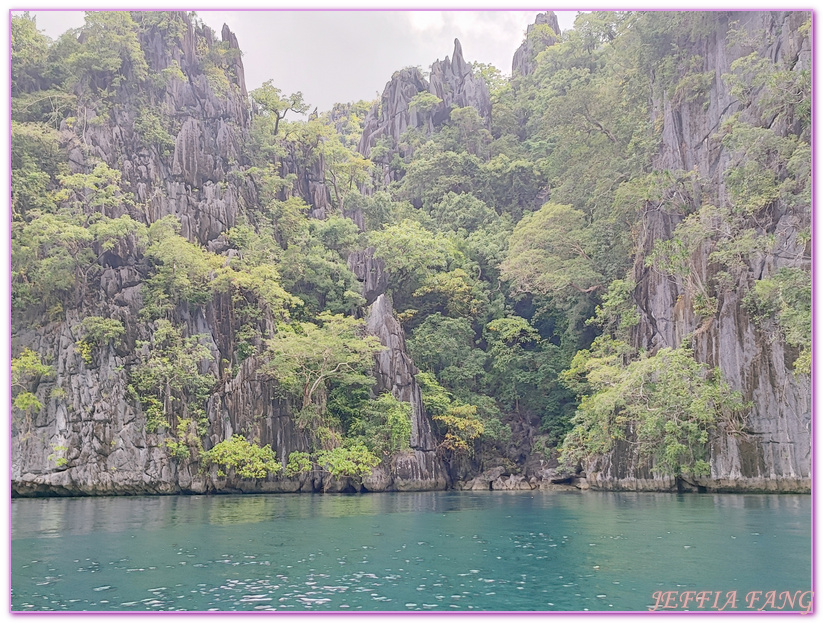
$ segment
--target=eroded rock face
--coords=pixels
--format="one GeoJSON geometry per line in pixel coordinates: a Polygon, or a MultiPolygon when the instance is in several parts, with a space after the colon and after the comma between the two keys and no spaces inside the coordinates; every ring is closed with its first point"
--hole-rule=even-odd
{"type": "MultiPolygon", "coordinates": [[[[633,335],[636,347],[652,351],[664,347],[676,347],[691,333],[697,359],[721,370],[728,383],[753,405],[745,419],[745,435],[718,432],[711,444],[711,476],[694,480],[693,486],[712,491],[809,491],[811,450],[811,392],[809,375],[795,374],[791,367],[796,353],[782,341],[766,334],[752,319],[742,299],[754,280],[772,275],[782,267],[808,267],[803,246],[795,235],[808,224],[809,210],[804,217],[789,213],[772,215],[764,229],[782,243],[785,253],[753,259],[734,287],[724,290],[718,297],[716,313],[705,320],[694,315],[692,297],[684,283],[645,266],[645,258],[656,242],[670,237],[681,218],[659,209],[645,214],[643,249],[633,269],[637,287],[634,296],[642,318],[633,335]]],[[[733,156],[714,135],[722,123],[736,113],[746,122],[758,119],[762,111],[735,100],[722,78],[736,58],[749,53],[726,36],[731,22],[764,45],[760,52],[774,61],[780,60],[797,72],[810,68],[810,45],[799,28],[810,16],[803,12],[749,12],[718,16],[716,31],[695,51],[704,62],[702,70],[716,75],[706,102],[676,104],[667,99],[653,112],[662,124],[662,145],[655,162],[655,169],[695,170],[710,183],[714,206],[729,202],[724,176],[733,164],[733,156]]],[[[639,464],[628,447],[619,446],[614,452],[586,467],[590,484],[599,488],[638,490],[672,490],[676,484],[672,479],[655,478],[647,466],[639,464]]],[[[705,282],[710,278],[708,248],[692,262],[705,282]]],[[[777,123],[770,128],[781,136],[799,132],[798,128],[777,123]]]]}
{"type": "Polygon", "coordinates": [[[432,452],[436,446],[429,421],[424,412],[420,390],[414,377],[419,371],[414,365],[406,351],[404,334],[401,326],[394,316],[390,302],[385,294],[381,294],[370,307],[366,321],[366,329],[369,334],[376,336],[386,348],[377,354],[377,381],[376,388],[378,392],[389,391],[400,401],[412,403],[412,428],[410,444],[413,449],[432,452]]]}
{"type": "Polygon", "coordinates": [[[366,301],[367,305],[371,305],[378,297],[386,292],[388,285],[388,275],[385,271],[384,261],[374,258],[374,248],[367,249],[351,253],[348,258],[348,266],[362,286],[362,294],[366,301]]]}
{"type": "Polygon", "coordinates": [[[515,52],[512,63],[512,76],[524,76],[533,73],[535,66],[535,58],[541,51],[557,42],[561,33],[557,17],[552,10],[536,15],[535,23],[528,26],[525,40],[515,52]],[[551,32],[540,26],[547,26],[551,32]]]}
{"type": "MultiPolygon", "coordinates": [[[[316,474],[290,479],[275,476],[253,482],[219,476],[215,468],[202,470],[196,452],[188,459],[172,459],[165,442],[173,437],[169,431],[147,432],[145,414],[129,391],[128,369],[138,361],[138,340],[149,341],[154,328],[138,316],[143,304],[142,282],[146,268],[136,240],[128,238],[103,255],[99,289],[59,321],[30,328],[23,317],[12,335],[13,353],[30,347],[50,361],[55,374],[39,380],[32,389],[45,408],[29,418],[16,418],[12,425],[11,462],[12,491],[16,495],[170,494],[183,492],[333,490],[352,488],[351,482],[325,482],[316,474]],[[89,314],[119,320],[126,329],[122,342],[96,349],[88,362],[79,349],[80,321],[89,314]]],[[[237,40],[228,28],[223,28],[222,40],[181,13],[174,16],[181,26],[179,39],[168,40],[173,29],[144,28],[139,39],[152,75],[165,78],[136,90],[125,86],[115,92],[105,117],[87,109],[88,122],[78,133],[64,126],[61,133],[73,172],[90,172],[90,154],[121,173],[123,190],[134,195],[135,204],[123,203],[111,217],[126,213],[146,225],[172,214],[180,220],[182,235],[220,253],[227,248],[221,234],[235,224],[241,206],[259,202],[254,186],[242,175],[242,150],[249,124],[249,106],[237,40]],[[140,128],[145,126],[146,100],[161,116],[159,122],[169,138],[165,143],[144,141],[140,128]],[[230,60],[223,69],[224,83],[203,72],[205,54],[219,45],[230,60]]],[[[271,446],[280,458],[309,449],[307,435],[294,424],[291,408],[269,380],[258,375],[253,357],[233,369],[228,360],[237,347],[229,295],[220,295],[204,308],[177,307],[174,322],[185,327],[185,335],[197,335],[213,357],[200,371],[216,378],[215,390],[205,407],[210,425],[203,442],[206,449],[238,432],[271,446]]],[[[385,277],[364,275],[368,289],[385,288],[385,277]]],[[[325,205],[318,199],[313,206],[321,210],[325,205]]],[[[304,176],[311,182],[312,170],[304,176]]]]}
{"type": "Polygon", "coordinates": [[[138,202],[147,204],[130,216],[149,223],[171,214],[181,219],[185,236],[204,245],[234,224],[241,201],[253,202],[257,199],[252,187],[243,187],[229,180],[229,174],[241,165],[240,143],[244,140],[250,117],[242,63],[236,38],[227,27],[222,30],[222,42],[216,41],[214,33],[206,27],[193,24],[184,14],[178,14],[184,32],[180,40],[168,40],[169,34],[158,28],[150,28],[141,33],[139,39],[152,75],[163,75],[162,86],[137,90],[119,89],[109,117],[87,125],[82,133],[83,149],[71,149],[70,162],[76,172],[84,171],[88,164],[83,152],[89,153],[121,172],[125,190],[133,192],[138,202]],[[202,49],[211,49],[218,45],[225,47],[233,60],[226,73],[226,84],[212,84],[203,70],[202,49]],[[150,105],[163,113],[162,129],[172,137],[173,144],[160,148],[156,142],[144,141],[140,130],[146,97],[150,105]]]}
{"type": "Polygon", "coordinates": [[[326,183],[325,174],[325,163],[322,155],[306,166],[305,159],[299,155],[299,147],[293,143],[282,162],[280,175],[284,178],[293,174],[296,178],[294,190],[290,190],[284,194],[283,198],[286,199],[292,196],[300,198],[310,206],[309,216],[316,219],[325,219],[329,210],[332,206],[331,193],[326,183]]]}
{"type": "Polygon", "coordinates": [[[419,372],[406,351],[404,331],[394,316],[390,301],[386,294],[380,294],[369,308],[366,320],[366,329],[369,334],[377,337],[385,348],[376,355],[376,367],[377,379],[375,393],[390,391],[394,397],[401,401],[410,403],[412,407],[412,427],[410,441],[410,451],[392,457],[390,472],[387,477],[392,481],[384,489],[404,491],[438,489],[445,489],[450,481],[443,461],[437,454],[437,443],[431,428],[431,423],[423,406],[421,390],[414,377],[419,372]]]}
{"type": "Polygon", "coordinates": [[[447,488],[450,481],[442,462],[433,450],[426,451],[414,449],[409,452],[397,454],[392,457],[391,468],[393,479],[391,490],[405,491],[442,490],[447,488]]]}
{"type": "Polygon", "coordinates": [[[409,129],[419,129],[426,134],[430,134],[449,119],[451,107],[474,107],[487,124],[491,118],[491,102],[488,87],[482,77],[473,73],[470,65],[464,59],[460,42],[455,38],[455,45],[451,60],[447,55],[443,61],[436,61],[431,67],[430,80],[426,80],[418,68],[406,68],[395,73],[384,89],[379,106],[375,105],[367,115],[358,150],[363,156],[369,158],[373,149],[381,139],[389,151],[378,161],[384,163],[382,184],[387,185],[398,178],[388,164],[394,154],[409,155],[403,153],[399,146],[401,136],[409,129]],[[430,93],[442,100],[430,109],[421,110],[411,102],[420,93],[430,93]]]}
{"type": "Polygon", "coordinates": [[[443,61],[437,61],[432,64],[428,90],[442,100],[435,113],[433,121],[436,125],[446,120],[451,107],[474,107],[485,121],[490,122],[491,110],[490,93],[484,79],[478,75],[474,75],[471,66],[463,58],[462,47],[458,39],[455,39],[453,55],[451,61],[447,55],[443,61]]]}
{"type": "Polygon", "coordinates": [[[350,254],[347,264],[362,284],[362,293],[369,306],[366,313],[366,333],[376,337],[385,348],[375,356],[376,383],[373,390],[376,395],[388,391],[398,400],[410,403],[412,408],[412,425],[408,451],[392,456],[389,466],[383,463],[373,470],[371,475],[363,480],[363,488],[368,491],[412,491],[445,489],[451,484],[445,464],[437,452],[437,442],[432,431],[431,422],[423,406],[421,390],[414,376],[419,372],[407,352],[404,331],[395,316],[390,299],[387,294],[388,278],[383,261],[374,257],[374,248],[350,254]]]}
{"type": "MultiPolygon", "coordinates": [[[[11,341],[15,353],[28,346],[51,360],[55,374],[38,382],[35,392],[45,406],[30,423],[17,420],[12,427],[12,491],[22,495],[126,494],[200,492],[217,489],[210,474],[201,472],[196,455],[185,461],[170,458],[165,442],[170,433],[146,431],[146,417],[129,391],[128,367],[137,362],[138,340],[149,341],[153,328],[139,316],[145,267],[136,241],[128,238],[103,255],[99,290],[91,293],[59,322],[15,331],[11,341]],[[79,322],[88,314],[120,320],[126,329],[122,342],[96,349],[89,361],[80,354],[79,322]]],[[[123,190],[134,195],[135,203],[124,203],[117,209],[148,225],[170,214],[180,219],[182,236],[219,251],[221,233],[235,224],[240,206],[258,201],[255,190],[231,174],[242,168],[242,146],[250,120],[241,59],[235,36],[225,27],[219,42],[213,32],[180,13],[169,18],[179,23],[178,39],[174,28],[148,27],[140,30],[139,40],[152,76],[164,78],[141,84],[137,90],[126,84],[115,91],[103,117],[88,108],[85,113],[97,120],[76,131],[61,129],[73,172],[88,172],[92,165],[90,155],[121,172],[123,190]],[[224,82],[212,83],[203,70],[204,54],[220,45],[231,60],[222,73],[224,82]],[[166,132],[167,142],[143,139],[146,110],[160,111],[155,132],[166,132]]],[[[249,360],[233,376],[221,358],[235,349],[233,329],[221,307],[231,303],[220,298],[198,311],[175,309],[176,322],[186,327],[186,335],[197,335],[214,359],[200,370],[218,379],[216,391],[206,406],[209,422],[207,447],[241,430],[248,435],[255,429],[262,444],[270,443],[282,453],[307,447],[305,435],[295,429],[286,404],[274,395],[270,384],[257,377],[249,360]]]]}
{"type": "MultiPolygon", "coordinates": [[[[380,467],[363,482],[314,472],[291,478],[276,475],[254,481],[220,475],[215,465],[204,470],[196,450],[189,458],[171,458],[166,442],[175,438],[170,431],[147,432],[145,414],[129,391],[129,368],[139,360],[138,342],[150,340],[154,327],[140,317],[146,267],[136,240],[128,238],[104,254],[99,290],[58,322],[14,331],[12,344],[15,354],[28,346],[50,359],[56,374],[39,380],[33,390],[45,407],[28,422],[22,419],[12,422],[11,478],[14,495],[83,495],[386,490],[445,489],[447,481],[413,375],[417,372],[405,351],[403,334],[384,295],[388,277],[371,249],[352,254],[349,265],[363,284],[371,328],[388,347],[378,362],[379,391],[388,391],[413,405],[415,417],[411,450],[380,467]],[[126,329],[123,341],[95,350],[89,362],[81,355],[79,324],[89,314],[120,320],[126,329]]],[[[136,205],[124,204],[119,210],[148,225],[170,214],[180,219],[182,235],[219,254],[229,249],[223,233],[236,223],[241,206],[259,203],[254,185],[243,174],[243,146],[251,119],[237,38],[224,26],[221,43],[210,29],[194,24],[183,14],[175,15],[183,27],[179,40],[169,41],[165,30],[144,28],[139,39],[152,73],[167,75],[162,86],[136,96],[133,88],[117,90],[109,118],[90,123],[80,136],[64,126],[63,135],[74,172],[89,172],[89,153],[121,172],[124,190],[135,194],[136,205]],[[161,121],[170,137],[164,148],[143,141],[140,131],[144,97],[165,115],[161,121]],[[204,54],[220,45],[228,58],[226,85],[203,72],[204,54]]],[[[205,407],[209,424],[202,440],[205,450],[237,433],[271,446],[283,463],[292,451],[309,451],[308,435],[295,424],[292,406],[279,394],[275,384],[257,372],[259,362],[253,356],[233,366],[230,360],[238,345],[230,295],[224,293],[203,307],[179,305],[172,313],[186,335],[197,335],[211,355],[199,372],[214,376],[215,388],[205,407]]],[[[298,167],[299,158],[284,158],[285,173],[298,173],[297,193],[311,205],[313,217],[322,218],[330,204],[321,159],[307,169],[298,167]]],[[[358,214],[345,214],[357,222],[358,214]]]]}
{"type": "Polygon", "coordinates": [[[357,150],[364,156],[368,158],[377,140],[383,137],[390,138],[396,146],[400,137],[407,129],[424,127],[430,131],[433,127],[430,121],[425,118],[421,112],[410,106],[410,102],[418,93],[429,91],[429,85],[418,68],[409,67],[395,73],[384,89],[379,106],[375,105],[366,117],[364,130],[357,150]]]}

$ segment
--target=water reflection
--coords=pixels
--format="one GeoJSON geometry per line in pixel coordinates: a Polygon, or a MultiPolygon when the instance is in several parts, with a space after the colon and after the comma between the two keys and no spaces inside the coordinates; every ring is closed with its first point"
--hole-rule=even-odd
{"type": "MultiPolygon", "coordinates": [[[[56,537],[68,534],[166,529],[171,526],[204,522],[216,525],[226,525],[311,517],[333,518],[401,513],[450,513],[482,508],[486,504],[489,493],[410,492],[401,494],[359,494],[289,495],[161,496],[14,499],[11,503],[11,530],[13,539],[32,537],[56,537]]],[[[525,495],[514,491],[514,495],[525,495]]]]}
{"type": "Polygon", "coordinates": [[[233,499],[228,503],[211,503],[202,505],[208,507],[208,522],[212,525],[232,525],[252,523],[271,520],[274,508],[267,498],[259,496],[250,496],[246,498],[233,499]]]}
{"type": "Polygon", "coordinates": [[[360,495],[268,495],[12,500],[12,603],[14,609],[123,610],[472,610],[628,610],[645,608],[654,590],[757,590],[808,586],[810,575],[810,498],[806,496],[745,496],[607,493],[489,492],[429,492],[421,493],[360,495]]]}

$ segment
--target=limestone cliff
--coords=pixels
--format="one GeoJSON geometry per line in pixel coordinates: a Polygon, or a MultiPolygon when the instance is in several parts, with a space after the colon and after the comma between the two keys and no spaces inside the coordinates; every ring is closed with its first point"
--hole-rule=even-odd
{"type": "Polygon", "coordinates": [[[451,59],[447,56],[441,61],[436,61],[432,66],[428,81],[417,68],[406,68],[395,73],[385,87],[379,104],[375,104],[366,117],[365,124],[358,150],[364,157],[370,157],[375,146],[382,141],[386,152],[374,161],[383,164],[383,185],[396,180],[398,175],[388,166],[394,154],[408,155],[400,145],[402,135],[409,129],[418,129],[426,134],[430,134],[448,120],[452,107],[474,107],[487,124],[491,117],[491,106],[489,90],[483,78],[473,73],[471,66],[464,60],[460,41],[455,39],[455,46],[451,59]],[[434,105],[422,106],[413,102],[415,96],[429,92],[439,99],[434,105]]]}
{"type": "MultiPolygon", "coordinates": [[[[150,339],[152,327],[138,319],[143,302],[140,281],[146,271],[135,248],[121,244],[105,256],[98,290],[91,301],[43,327],[16,329],[12,336],[13,353],[27,346],[51,358],[56,376],[37,385],[36,393],[45,406],[35,417],[31,430],[12,427],[12,488],[16,494],[56,494],[165,493],[206,490],[206,482],[196,466],[171,460],[163,444],[163,434],[146,432],[146,416],[128,393],[128,368],[136,362],[137,341],[150,339]],[[127,329],[121,346],[108,346],[92,361],[85,361],[78,349],[80,320],[91,314],[120,320],[127,329]]],[[[212,31],[180,14],[174,17],[180,30],[173,36],[170,29],[150,28],[140,34],[140,43],[151,73],[166,76],[161,88],[118,89],[107,109],[88,106],[82,111],[89,121],[78,133],[63,123],[62,134],[73,172],[87,172],[89,156],[121,172],[123,189],[136,197],[130,217],[148,224],[170,214],[180,219],[182,236],[212,248],[223,231],[234,225],[241,203],[257,201],[255,189],[229,180],[230,174],[241,166],[240,150],[249,116],[242,66],[235,36],[225,27],[219,42],[212,31]],[[172,123],[173,145],[164,150],[141,136],[137,121],[143,97],[172,123]],[[208,51],[218,48],[237,53],[219,75],[225,80],[213,85],[203,68],[208,51]]],[[[208,403],[211,439],[217,441],[236,428],[242,412],[225,410],[226,404],[239,403],[237,389],[249,387],[243,371],[232,381],[222,359],[216,356],[208,371],[226,382],[208,403]]],[[[216,355],[231,337],[231,328],[218,319],[219,300],[194,316],[179,310],[190,335],[207,335],[207,348],[216,355]]],[[[266,405],[280,436],[288,448],[306,444],[282,416],[284,405],[272,402],[266,405]]],[[[260,396],[246,397],[245,406],[258,401],[260,396]]]]}
{"type": "MultiPolygon", "coordinates": [[[[808,491],[810,489],[810,377],[793,368],[799,349],[755,313],[747,299],[755,283],[789,269],[809,270],[808,229],[811,205],[787,205],[780,196],[744,216],[757,235],[773,241],[777,252],[749,253],[722,285],[711,285],[712,307],[700,302],[684,275],[665,274],[649,261],[658,242],[670,239],[687,216],[708,205],[726,208],[734,201],[730,173],[740,164],[739,145],[731,144],[726,127],[730,121],[746,123],[776,138],[810,142],[806,126],[790,115],[773,113],[774,102],[762,97],[762,80],[740,71],[740,60],[763,57],[788,81],[811,66],[807,12],[716,13],[697,26],[686,53],[690,71],[677,85],[650,75],[653,97],[648,102],[654,136],[660,139],[653,169],[668,174],[680,185],[662,193],[677,194],[687,210],[649,201],[643,210],[631,276],[637,285],[631,297],[641,319],[631,332],[632,346],[652,353],[688,339],[698,360],[720,370],[749,406],[738,430],[718,430],[711,439],[711,476],[689,481],[658,477],[653,466],[639,459],[629,441],[584,466],[590,486],[604,489],[672,490],[682,486],[727,491],[808,491]],[[726,77],[735,73],[752,84],[734,91],[726,77]]],[[[374,248],[348,254],[348,268],[360,284],[364,303],[351,309],[385,348],[375,357],[375,394],[387,392],[412,406],[410,448],[385,459],[366,479],[334,479],[316,470],[291,479],[279,475],[255,480],[224,477],[214,468],[203,470],[196,450],[183,458],[169,451],[177,439],[166,429],[149,430],[147,410],[130,386],[133,371],[149,352],[160,327],[143,313],[154,269],[135,233],[94,249],[95,269],[71,303],[54,307],[45,320],[30,310],[14,310],[11,340],[12,356],[32,348],[54,372],[26,380],[28,390],[44,405],[25,419],[16,414],[11,426],[11,478],[13,495],[202,493],[202,492],[368,491],[439,489],[535,489],[540,481],[566,487],[569,475],[555,473],[533,442],[541,419],[532,413],[515,425],[506,468],[493,466],[478,476],[480,461],[466,460],[447,469],[415,379],[418,370],[406,351],[405,334],[394,313],[384,262],[374,257],[374,248]],[[123,337],[83,351],[83,318],[92,316],[117,320],[125,327],[123,337]]],[[[128,62],[121,76],[93,75],[94,86],[78,84],[75,106],[59,128],[59,144],[71,173],[88,174],[101,161],[119,175],[121,201],[114,201],[104,216],[114,219],[122,214],[146,226],[172,215],[180,222],[182,236],[218,255],[227,266],[239,255],[226,230],[245,224],[272,191],[256,185],[249,148],[254,111],[246,87],[237,37],[225,26],[220,35],[181,12],[162,22],[135,13],[140,52],[145,56],[148,76],[138,77],[128,62]]],[[[271,379],[260,373],[260,355],[237,356],[243,328],[231,291],[212,293],[206,303],[177,302],[164,314],[209,353],[198,366],[215,383],[204,405],[206,429],[198,438],[206,450],[237,433],[271,445],[280,460],[310,448],[309,434],[296,423],[294,407],[271,379]]],[[[433,63],[428,79],[414,67],[395,72],[380,101],[365,117],[358,152],[381,166],[375,188],[384,188],[399,180],[392,159],[411,157],[409,143],[402,140],[410,129],[425,136],[438,132],[454,107],[472,107],[491,129],[491,97],[484,81],[465,61],[457,39],[452,57],[433,63]]],[[[277,173],[294,182],[278,186],[278,198],[300,197],[308,205],[311,218],[325,219],[343,204],[333,206],[321,149],[303,154],[294,142],[276,155],[277,173]]],[[[559,28],[553,12],[541,13],[514,57],[512,85],[528,83],[540,51],[558,42],[559,28]]],[[[703,284],[719,284],[715,242],[710,239],[687,258],[693,279],[703,284]]],[[[268,310],[254,309],[255,336],[250,350],[258,353],[278,321],[268,310]]],[[[780,182],[789,173],[777,150],[761,166],[780,182]]],[[[347,202],[341,213],[363,231],[365,215],[347,202]]],[[[80,208],[92,222],[99,214],[88,204],[80,208]]],[[[358,141],[356,131],[345,134],[350,148],[358,141]]]]}
{"type": "Polygon", "coordinates": [[[561,33],[557,18],[553,11],[547,11],[536,16],[535,22],[527,27],[525,40],[515,52],[512,63],[512,76],[525,76],[531,74],[535,68],[535,58],[541,51],[557,42],[561,33]]]}
{"type": "MultiPolygon", "coordinates": [[[[810,226],[811,206],[797,210],[785,209],[777,200],[756,216],[760,233],[775,236],[780,252],[756,254],[736,276],[735,284],[718,290],[716,312],[701,316],[695,313],[695,295],[682,278],[663,274],[645,262],[657,241],[668,239],[683,216],[664,209],[646,209],[640,248],[632,273],[637,285],[634,296],[641,318],[633,336],[636,347],[653,351],[663,347],[676,347],[690,334],[697,359],[721,370],[728,382],[749,403],[742,432],[718,431],[711,443],[711,475],[691,483],[708,490],[809,491],[811,471],[811,392],[809,375],[793,372],[792,365],[798,352],[757,322],[743,300],[754,282],[787,267],[810,268],[808,249],[797,233],[810,226]]],[[[799,124],[790,119],[768,115],[755,87],[745,102],[733,95],[725,75],[732,73],[734,61],[754,52],[787,72],[810,71],[811,51],[808,35],[803,26],[810,14],[803,12],[743,12],[718,14],[711,32],[696,43],[693,52],[701,61],[700,71],[711,77],[711,86],[704,99],[674,101],[669,93],[660,99],[653,111],[655,122],[662,125],[661,146],[654,165],[657,170],[693,171],[704,181],[702,202],[724,207],[731,201],[727,185],[729,172],[736,164],[734,151],[723,143],[722,124],[733,118],[767,128],[778,138],[802,134],[799,124]]],[[[622,444],[612,453],[587,466],[590,483],[606,489],[657,490],[675,488],[678,482],[654,477],[649,466],[639,461],[628,444],[622,444]]],[[[709,283],[716,269],[712,264],[713,245],[708,245],[691,258],[691,266],[702,282],[709,283]]]]}
{"type": "MultiPolygon", "coordinates": [[[[102,273],[84,302],[45,325],[23,317],[15,318],[12,340],[12,355],[30,347],[50,362],[55,374],[34,380],[30,389],[44,405],[28,425],[12,424],[11,455],[12,492],[16,495],[86,495],[237,491],[342,491],[361,486],[346,479],[335,480],[316,472],[289,479],[283,476],[254,480],[220,477],[214,468],[203,472],[196,452],[186,459],[170,456],[166,441],[175,437],[164,429],[149,433],[146,414],[129,387],[129,373],[157,327],[140,316],[147,266],[134,240],[128,239],[101,255],[102,273]],[[81,320],[90,315],[120,320],[126,330],[121,342],[107,344],[91,357],[80,352],[81,320]]],[[[247,140],[251,114],[237,39],[226,26],[219,40],[213,31],[180,12],[165,25],[142,24],[138,40],[151,74],[164,79],[112,86],[106,106],[80,94],[84,107],[77,115],[84,123],[63,124],[60,136],[73,172],[87,173],[95,159],[120,172],[123,192],[134,196],[117,209],[146,225],[172,214],[180,220],[182,236],[217,253],[228,253],[224,232],[236,224],[243,209],[259,204],[257,189],[244,172],[244,145],[247,140]],[[142,111],[148,107],[168,125],[166,146],[144,137],[142,111]]],[[[203,306],[179,305],[172,311],[175,323],[209,350],[212,359],[202,361],[200,373],[212,375],[216,383],[205,407],[208,425],[202,444],[207,449],[238,432],[272,447],[281,460],[292,452],[309,450],[308,436],[294,422],[292,407],[273,382],[259,375],[256,356],[237,361],[238,328],[231,294],[220,294],[203,306]]],[[[369,328],[388,348],[376,361],[379,387],[412,404],[415,417],[410,452],[396,457],[365,484],[374,490],[446,488],[447,482],[413,376],[416,371],[405,353],[402,332],[384,298],[386,280],[369,251],[354,254],[349,263],[362,278],[365,298],[372,306],[368,314],[369,328]]],[[[320,161],[312,170],[286,171],[298,174],[297,191],[321,218],[328,205],[320,161]]],[[[273,319],[262,316],[260,322],[270,328],[273,319]]]]}
{"type": "Polygon", "coordinates": [[[432,121],[436,125],[448,119],[450,107],[472,107],[476,109],[482,118],[488,122],[491,115],[491,107],[489,90],[483,78],[478,75],[474,75],[471,65],[464,60],[461,45],[458,39],[454,40],[454,49],[451,60],[447,56],[441,61],[437,61],[432,64],[429,80],[429,91],[438,97],[442,101],[435,110],[432,121]]]}

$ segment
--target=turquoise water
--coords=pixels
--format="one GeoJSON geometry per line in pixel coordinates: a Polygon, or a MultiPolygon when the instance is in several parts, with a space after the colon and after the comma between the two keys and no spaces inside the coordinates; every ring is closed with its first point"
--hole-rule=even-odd
{"type": "Polygon", "coordinates": [[[360,495],[277,495],[16,499],[11,502],[11,602],[13,610],[136,610],[445,611],[642,610],[654,604],[655,591],[723,591],[719,606],[729,591],[737,591],[737,609],[744,608],[748,591],[809,591],[811,572],[811,500],[809,496],[521,492],[427,492],[360,495]]]}

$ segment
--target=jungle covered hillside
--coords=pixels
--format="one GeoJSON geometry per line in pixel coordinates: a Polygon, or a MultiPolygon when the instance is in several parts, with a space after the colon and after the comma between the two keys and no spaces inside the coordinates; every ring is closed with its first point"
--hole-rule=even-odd
{"type": "Polygon", "coordinates": [[[527,488],[585,476],[592,487],[660,489],[688,485],[729,490],[808,490],[810,480],[811,256],[811,15],[801,12],[604,12],[580,14],[573,30],[561,33],[552,12],[537,15],[509,69],[468,62],[459,42],[429,69],[397,68],[379,100],[343,103],[319,112],[298,93],[284,93],[272,81],[247,92],[240,43],[226,26],[218,36],[192,13],[155,11],[89,11],[85,26],[51,41],[27,13],[11,17],[11,151],[12,478],[15,494],[171,493],[185,491],[399,490],[456,487],[527,488]]]}

